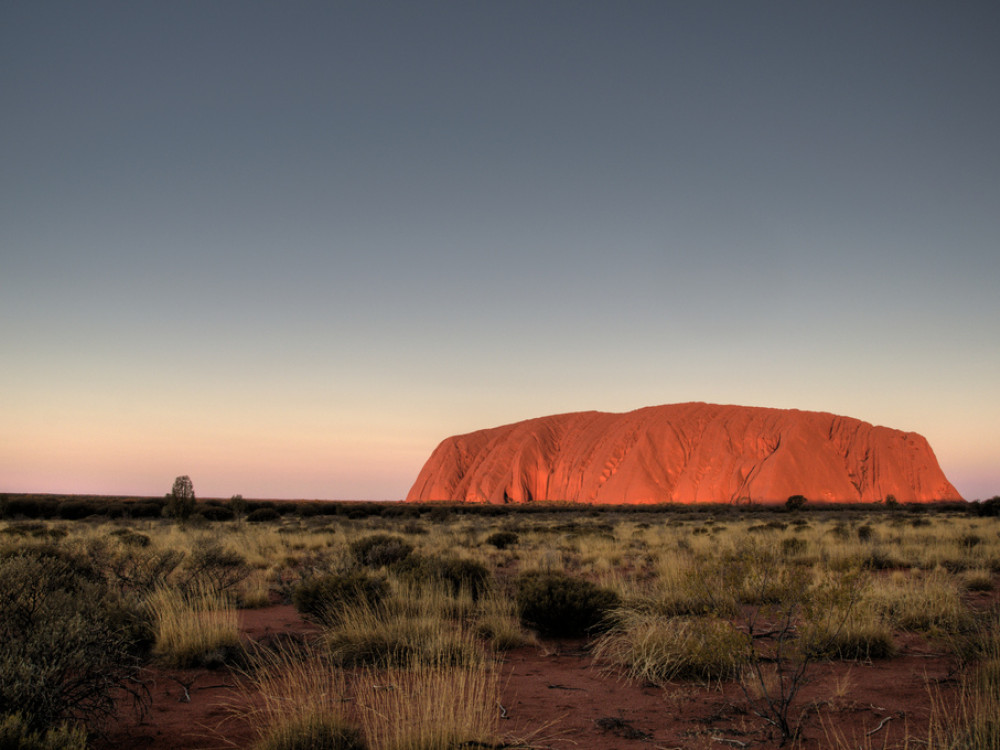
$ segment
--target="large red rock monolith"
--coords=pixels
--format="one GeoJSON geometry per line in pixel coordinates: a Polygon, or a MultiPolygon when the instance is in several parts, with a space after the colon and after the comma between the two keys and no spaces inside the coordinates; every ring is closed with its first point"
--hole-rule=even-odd
{"type": "Polygon", "coordinates": [[[688,403],[650,407],[622,414],[589,411],[544,417],[446,438],[428,459],[407,497],[407,501],[458,501],[484,503],[559,501],[593,504],[703,503],[782,503],[795,494],[817,502],[880,502],[893,495],[900,503],[962,500],[959,494],[945,477],[928,442],[922,436],[827,413],[764,408],[688,403]]]}

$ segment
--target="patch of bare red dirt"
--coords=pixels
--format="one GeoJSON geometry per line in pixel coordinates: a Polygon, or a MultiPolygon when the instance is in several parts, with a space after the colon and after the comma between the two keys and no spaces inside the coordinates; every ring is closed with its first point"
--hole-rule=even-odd
{"type": "MultiPolygon", "coordinates": [[[[623,680],[615,672],[595,665],[583,642],[548,642],[510,652],[504,656],[501,730],[509,737],[526,739],[532,748],[622,750],[630,747],[685,748],[751,747],[766,750],[779,747],[778,738],[751,712],[737,683],[702,685],[682,681],[662,688],[623,680]]],[[[876,746],[925,735],[932,690],[947,698],[955,693],[954,660],[920,636],[906,635],[899,638],[900,656],[871,663],[816,663],[811,681],[796,703],[796,715],[803,714],[803,749],[830,748],[832,733],[844,736],[856,747],[875,729],[876,746]]],[[[230,670],[176,670],[150,669],[145,671],[151,691],[152,705],[141,723],[123,714],[96,748],[140,748],[148,750],[209,750],[250,747],[253,733],[231,710],[238,700],[237,674],[230,670]]],[[[244,635],[255,640],[310,637],[318,630],[287,605],[242,612],[244,635]]]]}

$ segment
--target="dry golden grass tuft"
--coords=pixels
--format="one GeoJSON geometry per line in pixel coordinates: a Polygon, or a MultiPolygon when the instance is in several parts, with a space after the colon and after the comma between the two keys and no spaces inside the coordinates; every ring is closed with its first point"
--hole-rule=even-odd
{"type": "Polygon", "coordinates": [[[161,588],[150,595],[147,604],[154,620],[155,643],[152,652],[161,662],[169,666],[181,668],[206,665],[217,665],[230,660],[241,649],[238,613],[225,596],[206,590],[186,594],[172,588],[161,588]]]}
{"type": "Polygon", "coordinates": [[[665,618],[656,613],[619,610],[613,615],[618,625],[597,640],[594,649],[595,658],[622,667],[628,678],[660,685],[675,679],[690,679],[713,682],[735,677],[749,657],[749,642],[746,635],[737,630],[729,621],[710,616],[665,618]]]}
{"type": "Polygon", "coordinates": [[[361,721],[370,750],[448,750],[461,747],[494,747],[502,744],[499,728],[501,714],[499,674],[492,663],[484,662],[460,667],[415,664],[407,668],[365,672],[359,679],[356,696],[361,721]]]}
{"type": "Polygon", "coordinates": [[[309,748],[322,748],[326,750],[363,750],[365,746],[349,712],[350,695],[344,674],[320,655],[308,649],[294,649],[287,647],[269,651],[258,651],[253,655],[254,667],[245,674],[242,699],[230,709],[251,726],[256,736],[255,750],[295,750],[309,748]]]}

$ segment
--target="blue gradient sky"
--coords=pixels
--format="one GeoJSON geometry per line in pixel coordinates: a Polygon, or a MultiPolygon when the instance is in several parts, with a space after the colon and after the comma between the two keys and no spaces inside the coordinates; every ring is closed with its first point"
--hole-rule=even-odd
{"type": "Polygon", "coordinates": [[[178,474],[190,474],[199,496],[401,499],[435,444],[448,435],[551,413],[592,409],[616,411],[691,400],[829,411],[925,435],[957,489],[970,499],[1000,494],[1000,6],[995,2],[511,2],[197,3],[3,2],[0,18],[0,491],[163,494],[178,474]]]}

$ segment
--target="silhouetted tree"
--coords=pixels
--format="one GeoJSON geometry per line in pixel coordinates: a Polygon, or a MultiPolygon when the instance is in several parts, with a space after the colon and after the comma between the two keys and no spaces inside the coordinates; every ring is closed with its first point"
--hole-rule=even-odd
{"type": "Polygon", "coordinates": [[[248,504],[241,494],[236,494],[231,497],[229,503],[229,507],[233,512],[237,519],[242,519],[248,508],[248,504]]]}
{"type": "Polygon", "coordinates": [[[802,495],[791,495],[786,501],[786,509],[790,511],[798,510],[806,505],[808,499],[802,495]]]}
{"type": "Polygon", "coordinates": [[[181,523],[186,522],[194,512],[196,500],[192,482],[189,476],[184,475],[176,477],[171,492],[166,496],[167,502],[163,510],[165,516],[174,518],[181,523]]]}

